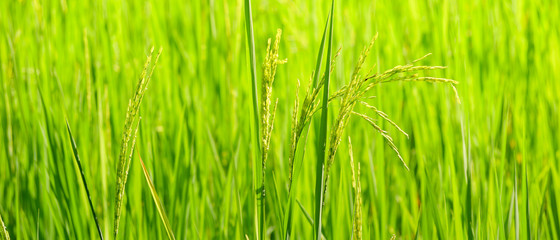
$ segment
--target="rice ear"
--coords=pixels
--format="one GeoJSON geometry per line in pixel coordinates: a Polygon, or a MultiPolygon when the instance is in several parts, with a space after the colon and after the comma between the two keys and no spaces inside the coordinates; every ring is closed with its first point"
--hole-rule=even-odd
{"type": "Polygon", "coordinates": [[[351,168],[352,174],[352,186],[354,194],[354,203],[353,226],[353,235],[355,239],[362,240],[362,201],[361,194],[360,171],[360,163],[358,162],[357,171],[356,169],[353,156],[353,152],[352,145],[350,137],[348,139],[348,145],[350,161],[351,168]]]}
{"type": "Polygon", "coordinates": [[[2,240],[10,240],[10,237],[8,232],[1,215],[0,216],[0,224],[1,222],[0,236],[2,240]]]}
{"type": "Polygon", "coordinates": [[[128,107],[125,120],[124,129],[121,142],[121,148],[117,165],[117,176],[115,202],[114,219],[114,237],[116,240],[118,233],[119,223],[121,215],[121,209],[124,198],[125,187],[127,180],[129,169],[139,124],[139,108],[150,80],[162,51],[161,47],[153,63],[151,65],[154,48],[152,47],[150,54],[147,58],[145,65],[133,96],[129,101],[128,107]],[[133,127],[135,122],[137,122],[133,136],[133,127]],[[131,147],[128,145],[132,139],[131,147]],[[149,66],[151,66],[151,68],[148,73],[149,66]]]}

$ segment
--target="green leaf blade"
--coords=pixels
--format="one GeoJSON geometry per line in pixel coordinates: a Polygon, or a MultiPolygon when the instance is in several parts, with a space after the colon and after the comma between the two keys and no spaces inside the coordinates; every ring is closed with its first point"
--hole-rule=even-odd
{"type": "Polygon", "coordinates": [[[146,168],[144,163],[141,158],[138,154],[139,157],[143,172],[151,194],[157,209],[159,215],[163,223],[167,233],[169,239],[175,240],[175,237],[168,219],[158,194],[153,183],[150,178],[149,174],[146,168]]]}

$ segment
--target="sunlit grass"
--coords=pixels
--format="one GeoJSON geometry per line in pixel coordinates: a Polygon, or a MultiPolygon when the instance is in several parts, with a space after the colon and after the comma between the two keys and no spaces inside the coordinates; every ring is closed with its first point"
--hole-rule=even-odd
{"type": "Polygon", "coordinates": [[[337,1],[331,12],[331,1],[212,1],[111,1],[23,0],[0,2],[0,203],[1,237],[7,232],[12,239],[96,239],[100,237],[124,239],[271,239],[313,239],[321,236],[326,239],[435,239],[558,239],[560,235],[559,115],[560,69],[560,6],[558,1],[365,1],[337,1]],[[129,100],[135,95],[147,52],[153,45],[164,48],[144,98],[132,118],[127,116],[129,100]],[[290,60],[276,68],[273,81],[266,80],[262,63],[267,61],[267,38],[273,50],[277,28],[283,30],[276,60],[290,60]],[[363,49],[378,34],[355,79],[353,74],[363,49]],[[323,164],[327,178],[317,173],[323,164]]]}

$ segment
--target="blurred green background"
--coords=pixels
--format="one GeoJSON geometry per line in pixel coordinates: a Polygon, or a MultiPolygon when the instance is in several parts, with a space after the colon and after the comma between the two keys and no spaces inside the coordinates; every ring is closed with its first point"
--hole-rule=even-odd
{"type": "MultiPolygon", "coordinates": [[[[251,88],[242,0],[144,0],[138,1],[0,0],[0,147],[0,213],[13,239],[83,239],[98,238],[65,128],[67,117],[77,143],[95,209],[106,237],[112,234],[117,160],[128,100],[132,95],[150,47],[164,48],[141,108],[142,119],[136,149],[146,164],[178,239],[235,239],[254,238],[252,209],[251,88]]],[[[361,164],[361,182],[363,190],[363,226],[365,239],[414,239],[465,239],[560,238],[559,110],[560,74],[560,3],[554,0],[470,1],[435,0],[371,1],[337,1],[335,8],[333,49],[342,48],[331,82],[331,92],[348,82],[361,50],[377,32],[379,37],[365,66],[381,72],[433,52],[422,64],[449,66],[431,75],[457,80],[461,104],[457,103],[451,87],[428,83],[395,83],[382,85],[372,90],[373,103],[410,134],[409,140],[383,122],[411,170],[407,171],[394,153],[366,121],[352,117],[345,132],[329,182],[323,219],[325,239],[350,239],[352,232],[351,177],[346,135],[352,137],[354,156],[361,164]]],[[[279,198],[267,197],[267,235],[274,240],[280,238],[279,201],[287,195],[289,134],[297,81],[301,81],[300,100],[311,76],[331,1],[252,1],[258,67],[264,59],[267,38],[274,37],[277,28],[284,30],[279,54],[289,62],[279,66],[272,97],[279,99],[267,173],[267,183],[280,185],[279,198]]],[[[121,222],[121,239],[162,239],[166,236],[136,156],[132,161],[121,222]]],[[[306,210],[313,214],[315,163],[314,154],[306,154],[296,196],[306,210]]],[[[311,239],[313,230],[300,208],[294,211],[294,239],[311,239]]],[[[315,131],[310,131],[309,150],[314,148],[315,131]]]]}

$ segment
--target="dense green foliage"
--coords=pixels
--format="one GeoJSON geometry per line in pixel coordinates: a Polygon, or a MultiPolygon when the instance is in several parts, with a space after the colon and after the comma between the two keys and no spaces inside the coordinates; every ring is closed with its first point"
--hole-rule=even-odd
{"type": "MultiPolygon", "coordinates": [[[[164,48],[137,113],[141,117],[134,149],[126,154],[132,157],[122,205],[118,238],[123,239],[161,239],[173,235],[179,239],[257,239],[256,225],[265,226],[265,238],[279,239],[287,232],[285,213],[290,212],[294,239],[312,239],[315,196],[317,142],[321,120],[320,108],[313,118],[298,151],[305,150],[303,161],[295,166],[294,191],[289,194],[291,174],[289,162],[292,116],[297,91],[303,100],[317,63],[317,57],[332,1],[252,1],[252,13],[257,80],[261,86],[268,37],[274,39],[277,29],[283,29],[278,54],[289,61],[277,67],[272,94],[272,109],[277,101],[264,174],[266,193],[263,224],[258,223],[254,179],[254,166],[261,163],[255,132],[250,61],[243,0],[145,0],[140,1],[0,0],[0,220],[12,239],[97,239],[98,232],[84,186],[85,182],[104,238],[113,239],[118,164],[129,99],[134,96],[149,50],[164,48]],[[72,147],[74,139],[81,164],[77,165],[72,147]]],[[[404,136],[387,121],[377,120],[378,125],[389,132],[409,171],[381,135],[360,117],[350,116],[330,172],[322,215],[322,233],[326,239],[350,239],[355,231],[367,239],[437,239],[560,239],[560,230],[560,16],[560,2],[553,0],[490,1],[486,0],[454,1],[443,0],[373,1],[337,1],[334,10],[332,56],[342,46],[328,86],[331,95],[349,83],[362,50],[378,32],[379,36],[362,68],[380,73],[432,53],[421,65],[448,67],[424,74],[458,81],[459,105],[449,84],[398,82],[380,84],[371,90],[369,103],[386,113],[409,137],[404,136]],[[361,201],[360,228],[355,225],[355,199],[361,201]],[[354,167],[349,162],[348,135],[351,139],[354,167]]],[[[335,120],[342,101],[335,99],[328,105],[328,127],[335,120]]],[[[365,105],[355,105],[356,112],[372,111],[365,105]]]]}

